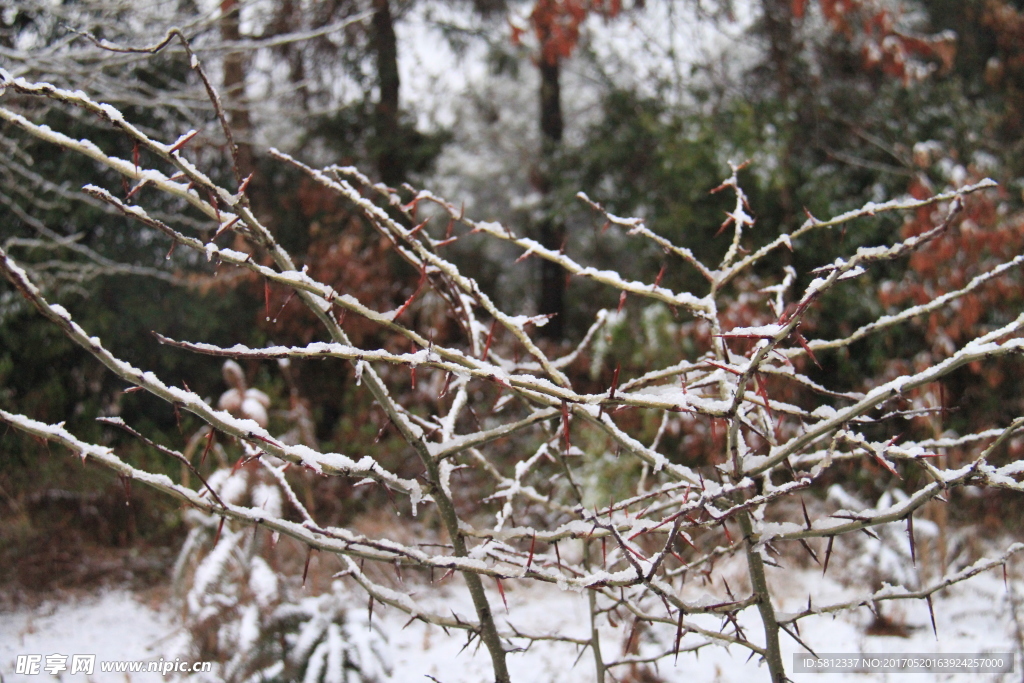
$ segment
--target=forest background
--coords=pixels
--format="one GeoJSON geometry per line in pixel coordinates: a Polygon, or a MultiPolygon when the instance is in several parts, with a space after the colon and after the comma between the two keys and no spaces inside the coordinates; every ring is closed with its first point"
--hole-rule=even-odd
{"type": "MultiPolygon", "coordinates": [[[[479,219],[494,220],[597,268],[689,292],[698,276],[669,265],[657,245],[636,247],[576,196],[581,191],[612,214],[642,217],[653,231],[713,263],[729,249],[728,235],[717,235],[734,197],[715,191],[737,163],[749,161],[738,173],[763,244],[804,221],[907,195],[920,200],[991,177],[1000,187],[974,197],[963,224],[902,263],[882,267],[860,288],[843,289],[804,324],[805,335],[839,337],[897,306],[924,302],[1021,253],[1024,234],[1024,3],[1001,0],[819,0],[684,1],[548,0],[257,2],[223,1],[217,5],[181,1],[170,14],[165,3],[6,3],[0,6],[0,66],[13,75],[89,92],[163,140],[197,129],[188,149],[225,179],[234,171],[213,109],[182,50],[126,55],[97,45],[152,46],[179,25],[215,80],[239,151],[235,171],[247,178],[254,211],[315,278],[380,310],[395,310],[416,297],[421,278],[351,208],[266,152],[272,146],[313,165],[356,166],[375,183],[431,189],[479,219]]],[[[111,208],[77,191],[98,169],[0,123],[0,243],[117,356],[203,396],[218,397],[226,388],[219,360],[170,350],[151,335],[251,346],[306,344],[317,336],[316,320],[284,291],[247,275],[214,279],[200,257],[169,246],[144,229],[110,232],[111,208]]],[[[170,502],[97,469],[68,470],[64,456],[10,429],[2,437],[0,563],[17,568],[3,580],[28,588],[70,586],[118,571],[160,577],[186,531],[170,502]]],[[[117,447],[146,469],[177,474],[179,465],[95,419],[118,416],[157,443],[186,443],[200,424],[142,393],[134,393],[30,308],[12,287],[0,288],[0,408],[65,425],[85,440],[117,447]]],[[[599,308],[616,312],[574,373],[577,382],[597,390],[658,363],[687,341],[688,328],[669,306],[626,300],[539,258],[521,260],[507,244],[462,239],[450,257],[507,311],[550,318],[536,333],[546,348],[571,350],[584,338],[599,308]]],[[[349,370],[326,376],[313,361],[284,366],[245,362],[240,387],[258,387],[271,398],[270,431],[301,430],[301,440],[334,451],[367,453],[401,473],[400,437],[349,370]]],[[[1021,274],[1012,271],[951,307],[924,317],[899,334],[866,339],[845,354],[827,354],[807,375],[855,392],[945,356],[982,328],[1004,323],[1022,310],[1021,274]]],[[[1019,393],[1020,360],[974,364],[946,378],[912,429],[940,427],[966,433],[1008,423],[1024,412],[1019,393]]],[[[387,492],[333,480],[309,483],[306,504],[339,526],[388,503],[387,492]]],[[[35,120],[138,157],[139,151],[88,114],[25,99],[35,120]]],[[[851,224],[840,236],[845,249],[924,232],[934,223],[929,211],[851,224]]],[[[954,507],[957,515],[995,530],[1019,518],[1020,502],[1011,494],[992,492],[954,507]]],[[[834,237],[811,236],[787,258],[801,278],[838,252],[834,237]]],[[[441,341],[457,334],[441,303],[423,296],[409,313],[441,341]]],[[[671,434],[680,461],[699,466],[714,452],[714,433],[671,434]]],[[[355,343],[404,353],[406,343],[364,319],[346,326],[355,343]]],[[[730,313],[736,326],[762,323],[741,295],[764,286],[755,273],[740,289],[730,313]]],[[[849,472],[869,500],[881,494],[872,475],[849,472]]],[[[637,416],[633,429],[651,439],[659,427],[637,416]]],[[[1012,441],[1010,457],[1016,459],[1024,444],[1012,441]]]]}

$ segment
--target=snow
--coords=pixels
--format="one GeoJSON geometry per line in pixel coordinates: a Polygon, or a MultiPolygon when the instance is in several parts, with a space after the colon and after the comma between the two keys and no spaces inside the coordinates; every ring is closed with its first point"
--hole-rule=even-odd
{"type": "MultiPolygon", "coordinates": [[[[939,640],[933,635],[927,606],[922,600],[884,603],[884,614],[907,629],[907,637],[866,635],[865,630],[873,618],[867,607],[836,615],[824,614],[801,620],[800,637],[818,653],[979,653],[1015,652],[1013,620],[1008,592],[998,567],[932,597],[939,640]]],[[[17,654],[96,653],[98,661],[130,659],[157,660],[171,651],[177,628],[169,607],[157,612],[135,601],[128,592],[117,589],[82,601],[50,602],[35,610],[22,610],[0,616],[0,670],[8,683],[53,680],[48,674],[21,676],[13,674],[17,654]]],[[[490,661],[485,649],[466,645],[465,633],[428,625],[395,608],[377,604],[372,620],[386,638],[392,681],[422,680],[428,675],[446,683],[473,683],[490,678],[490,661]]],[[[495,588],[488,593],[500,630],[507,631],[510,623],[523,632],[589,638],[590,618],[586,602],[576,591],[560,591],[558,587],[504,580],[508,612],[495,588]]],[[[844,565],[835,557],[825,578],[818,569],[769,568],[769,581],[779,600],[780,616],[806,610],[809,594],[815,608],[865,595],[863,587],[838,583],[844,565]]],[[[657,672],[666,683],[720,680],[767,680],[767,671],[738,647],[708,646],[696,655],[682,651],[675,662],[671,656],[662,661],[657,672]]],[[[588,650],[577,663],[578,646],[539,640],[527,650],[510,653],[508,663],[513,681],[581,683],[593,681],[593,664],[588,650]]],[[[467,591],[456,578],[441,584],[414,589],[417,607],[469,619],[475,613],[467,591]]],[[[366,630],[365,599],[356,591],[343,591],[352,624],[338,633],[359,649],[358,635],[366,630]]],[[[632,620],[619,618],[615,627],[603,620],[599,627],[605,658],[618,659],[632,620]]],[[[659,624],[646,631],[640,640],[641,656],[672,645],[676,629],[659,624]]],[[[695,581],[681,595],[689,604],[716,604],[722,600],[695,581]]],[[[827,681],[869,683],[894,680],[895,674],[832,674],[827,681]]],[[[739,614],[739,624],[757,641],[761,641],[758,611],[752,606],[739,614]]],[[[711,615],[690,615],[687,622],[717,633],[722,619],[711,615]]],[[[793,639],[783,634],[782,645],[787,670],[792,670],[793,655],[805,653],[793,639]]],[[[123,674],[103,674],[98,672],[89,679],[98,683],[126,680],[123,674]]],[[[131,682],[167,680],[154,673],[132,674],[131,682]]],[[[704,639],[691,632],[680,644],[683,649],[704,639]]],[[[1024,586],[1011,569],[1011,586],[1018,595],[1024,586]]],[[[975,680],[968,674],[949,674],[942,681],[975,680]]],[[[404,592],[386,591],[403,604],[412,604],[404,592]]],[[[937,680],[934,676],[903,677],[898,680],[937,680]]],[[[899,593],[906,589],[882,585],[881,591],[899,593]]],[[[86,676],[64,676],[64,681],[86,681],[86,676]]],[[[526,642],[513,639],[513,645],[524,646],[526,642]]],[[[719,577],[731,570],[722,566],[719,577]]]]}
{"type": "Polygon", "coordinates": [[[785,325],[773,324],[749,327],[735,327],[724,334],[724,336],[751,337],[758,337],[773,338],[780,333],[785,325]]]}
{"type": "MultiPolygon", "coordinates": [[[[22,610],[0,615],[0,673],[6,683],[41,683],[58,679],[46,673],[35,675],[20,675],[15,673],[16,657],[22,654],[95,654],[97,662],[93,676],[63,674],[61,680],[69,682],[125,682],[125,674],[99,673],[99,662],[118,660],[160,660],[168,637],[174,635],[177,630],[170,610],[157,611],[139,602],[125,590],[114,590],[83,599],[47,602],[33,610],[22,610]]],[[[132,673],[131,683],[148,683],[168,680],[157,673],[132,673]]]]}
{"type": "MultiPolygon", "coordinates": [[[[992,571],[933,599],[939,636],[938,644],[932,632],[927,607],[923,601],[908,602],[885,612],[910,629],[909,638],[864,635],[872,617],[866,608],[834,618],[826,614],[801,621],[801,638],[818,652],[853,653],[958,653],[1013,652],[1013,626],[1002,578],[992,571]]],[[[394,664],[393,681],[414,681],[429,675],[447,683],[467,683],[490,679],[490,665],[486,650],[472,646],[461,651],[466,637],[455,632],[449,638],[440,628],[417,621],[403,629],[409,618],[397,610],[386,608],[375,611],[374,618],[387,636],[394,664]]],[[[491,595],[501,629],[509,615],[520,629],[534,633],[557,633],[582,639],[588,637],[590,620],[585,601],[573,592],[563,592],[552,586],[527,586],[508,580],[503,583],[509,606],[508,616],[497,595],[491,595]]],[[[661,663],[658,673],[668,683],[691,681],[768,681],[767,670],[754,659],[748,662],[739,648],[708,647],[697,656],[683,652],[675,664],[670,656],[661,663]]],[[[513,681],[589,683],[593,680],[593,664],[588,650],[576,665],[577,647],[537,641],[527,651],[509,655],[508,664],[513,681]]],[[[775,585],[785,579],[789,591],[782,607],[796,612],[805,608],[808,592],[814,595],[814,605],[850,598],[850,591],[817,571],[770,570],[769,580],[775,585]]],[[[473,614],[470,601],[456,584],[421,597],[421,604],[449,609],[459,614],[473,614]]],[[[601,628],[602,649],[608,659],[618,658],[631,622],[627,619],[616,628],[605,623],[601,628]]],[[[655,626],[641,641],[641,654],[655,651],[654,638],[671,647],[674,629],[655,626]]],[[[825,681],[866,683],[893,680],[893,674],[830,674],[825,681]]],[[[756,609],[750,607],[740,615],[740,623],[751,635],[761,631],[756,609]]],[[[782,648],[787,669],[791,670],[793,655],[804,652],[794,640],[783,634],[782,648]]],[[[687,617],[708,630],[717,630],[721,621],[717,616],[687,617]]],[[[691,634],[683,638],[682,648],[703,639],[691,634]]],[[[944,677],[948,681],[974,680],[969,674],[944,677]]],[[[906,678],[901,673],[899,680],[936,680],[922,676],[906,678]]],[[[720,598],[704,594],[704,601],[721,602],[720,598]]],[[[695,595],[692,602],[699,603],[703,596],[695,595]]]]}
{"type": "Polygon", "coordinates": [[[257,604],[264,607],[270,604],[278,591],[278,576],[261,557],[255,557],[253,561],[249,581],[249,588],[252,592],[257,604]]]}

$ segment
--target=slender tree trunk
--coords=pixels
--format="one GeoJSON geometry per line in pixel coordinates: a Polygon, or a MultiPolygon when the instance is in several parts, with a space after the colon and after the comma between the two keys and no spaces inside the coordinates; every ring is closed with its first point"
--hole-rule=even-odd
{"type": "MultiPolygon", "coordinates": [[[[306,78],[306,70],[302,50],[290,44],[281,47],[279,54],[289,63],[289,80],[296,89],[298,104],[304,112],[308,112],[310,94],[306,78]]],[[[297,0],[280,0],[277,5],[271,29],[272,35],[283,35],[299,30],[302,26],[302,19],[301,8],[296,5],[297,0]]]]}
{"type": "MultiPolygon", "coordinates": [[[[535,175],[537,188],[545,197],[544,218],[539,226],[539,240],[544,247],[555,250],[562,249],[566,237],[565,226],[554,214],[550,195],[552,187],[552,167],[563,136],[563,122],[560,92],[560,61],[556,58],[551,64],[542,58],[539,67],[541,78],[540,97],[541,149],[540,169],[535,175]]],[[[559,265],[546,260],[540,260],[540,292],[538,302],[538,313],[554,316],[548,324],[540,329],[540,333],[548,339],[560,340],[564,335],[565,301],[565,273],[559,265]]]]}
{"type": "MultiPolygon", "coordinates": [[[[252,126],[251,120],[245,97],[245,75],[244,54],[240,52],[228,52],[224,58],[222,87],[227,104],[226,110],[229,116],[229,122],[238,147],[238,174],[242,179],[252,173],[255,167],[253,152],[250,141],[252,126]]],[[[221,0],[220,37],[225,42],[239,41],[241,37],[239,19],[240,13],[239,0],[221,0]]]]}
{"type": "Polygon", "coordinates": [[[406,180],[406,166],[401,141],[399,121],[399,91],[400,83],[397,58],[397,41],[389,0],[373,0],[374,12],[372,20],[371,45],[376,58],[379,99],[375,107],[375,134],[377,150],[376,164],[382,181],[388,186],[397,187],[406,180]]]}
{"type": "MultiPolygon", "coordinates": [[[[780,101],[787,116],[795,104],[794,99],[796,79],[795,71],[799,47],[794,29],[791,0],[762,0],[764,30],[769,42],[769,56],[775,76],[780,101]]],[[[787,118],[782,133],[786,139],[781,155],[781,166],[783,174],[783,183],[779,190],[779,196],[786,222],[794,215],[795,207],[794,190],[793,147],[797,139],[803,135],[795,121],[787,118]]]]}

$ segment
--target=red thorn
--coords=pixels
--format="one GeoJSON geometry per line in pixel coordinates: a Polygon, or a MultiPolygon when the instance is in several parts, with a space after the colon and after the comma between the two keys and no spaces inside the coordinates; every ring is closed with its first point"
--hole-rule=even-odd
{"type": "Polygon", "coordinates": [[[304,587],[305,585],[309,567],[312,553],[314,549],[312,546],[308,546],[307,556],[305,561],[302,579],[302,586],[304,587]]]}
{"type": "Polygon", "coordinates": [[[499,577],[494,577],[497,584],[498,590],[504,604],[507,613],[509,613],[509,610],[506,595],[501,581],[499,577]]]}
{"type": "Polygon", "coordinates": [[[198,134],[198,130],[192,130],[192,131],[180,138],[175,144],[170,147],[168,151],[171,153],[178,151],[184,147],[187,144],[198,134]]]}
{"type": "Polygon", "coordinates": [[[215,430],[211,427],[207,438],[207,442],[201,457],[200,464],[199,466],[202,467],[209,452],[213,444],[215,436],[215,430]]]}
{"type": "Polygon", "coordinates": [[[498,322],[496,317],[492,322],[492,324],[489,330],[487,338],[486,337],[485,347],[481,356],[482,360],[486,360],[491,346],[498,322]]]}
{"type": "Polygon", "coordinates": [[[570,447],[570,428],[568,406],[566,402],[562,400],[561,407],[561,412],[563,427],[564,445],[566,454],[568,454],[570,447]]]}

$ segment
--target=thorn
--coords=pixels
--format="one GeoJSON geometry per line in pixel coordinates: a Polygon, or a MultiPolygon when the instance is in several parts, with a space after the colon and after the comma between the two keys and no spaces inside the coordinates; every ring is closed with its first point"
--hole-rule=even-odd
{"type": "Polygon", "coordinates": [[[663,264],[659,271],[659,272],[655,279],[653,287],[654,289],[658,288],[667,268],[667,264],[663,264]]]}
{"type": "MultiPolygon", "coordinates": [[[[312,546],[308,546],[307,556],[305,560],[303,573],[302,580],[302,586],[305,586],[312,553],[314,549],[312,546]]],[[[372,595],[371,600],[372,602],[372,595]]]]}
{"type": "Polygon", "coordinates": [[[494,401],[491,405],[488,411],[488,414],[493,414],[498,405],[498,403],[501,399],[505,389],[505,385],[501,384],[497,393],[496,393],[494,401]]]}
{"type": "Polygon", "coordinates": [[[822,367],[816,358],[814,354],[806,340],[800,332],[795,332],[795,337],[798,342],[801,346],[808,354],[811,358],[814,363],[820,370],[822,367]]]}
{"type": "Polygon", "coordinates": [[[382,488],[383,488],[388,497],[389,501],[394,509],[397,511],[397,507],[393,492],[392,492],[390,487],[382,481],[378,481],[377,484],[382,488]]]}
{"type": "Polygon", "coordinates": [[[397,320],[407,309],[413,302],[422,290],[426,280],[426,271],[425,266],[421,271],[420,279],[416,289],[411,295],[396,312],[392,318],[393,321],[397,320]]]}
{"type": "Polygon", "coordinates": [[[938,641],[936,622],[934,612],[932,601],[930,595],[925,597],[925,599],[929,610],[931,623],[936,641],[938,641]]]}
{"type": "Polygon", "coordinates": [[[578,663],[586,651],[592,644],[589,640],[581,649],[573,664],[571,668],[574,668],[578,663]]]}
{"type": "Polygon", "coordinates": [[[409,238],[411,238],[425,226],[429,223],[430,219],[429,216],[427,219],[417,225],[411,230],[407,236],[409,238]]]}
{"type": "Polygon", "coordinates": [[[563,430],[565,453],[568,454],[570,447],[570,428],[568,408],[568,404],[564,401],[561,402],[561,413],[563,426],[563,430]]]}
{"type": "Polygon", "coordinates": [[[296,289],[289,292],[289,293],[284,302],[271,322],[275,324],[277,323],[279,318],[292,299],[293,299],[296,293],[296,289]]]}
{"type": "Polygon", "coordinates": [[[209,452],[213,444],[215,437],[215,430],[211,427],[207,438],[207,442],[203,452],[201,458],[199,466],[202,467],[209,452]]]}
{"type": "Polygon", "coordinates": [[[239,187],[237,193],[239,195],[243,195],[246,191],[255,173],[250,173],[242,182],[239,187]]]}
{"type": "Polygon", "coordinates": [[[709,361],[705,361],[707,364],[722,370],[729,372],[738,376],[742,376],[743,372],[739,370],[723,364],[721,364],[715,361],[707,360],[709,361]]]}
{"type": "Polygon", "coordinates": [[[888,471],[902,481],[902,478],[899,474],[895,467],[886,461],[881,455],[877,453],[872,450],[870,453],[876,462],[888,471]]]}
{"type": "Polygon", "coordinates": [[[916,568],[916,547],[913,526],[913,513],[911,512],[907,517],[907,532],[909,540],[912,563],[916,568]]]}
{"type": "MultiPolygon", "coordinates": [[[[131,477],[124,475],[120,475],[121,482],[125,491],[126,498],[125,502],[126,506],[130,506],[131,496],[131,477]]],[[[48,440],[47,445],[48,447],[48,440]]]]}
{"type": "Polygon", "coordinates": [[[635,617],[630,631],[626,641],[623,647],[623,652],[628,653],[632,652],[633,644],[638,632],[640,621],[640,617],[635,617]]]}
{"type": "Polygon", "coordinates": [[[509,611],[506,596],[500,577],[494,577],[497,584],[497,587],[507,613],[508,615],[509,611]]]}
{"type": "Polygon", "coordinates": [[[411,201],[407,204],[400,207],[403,211],[407,212],[411,211],[414,217],[417,210],[418,204],[421,199],[420,197],[416,197],[411,201]]]}
{"type": "Polygon", "coordinates": [[[713,237],[719,237],[722,233],[729,225],[734,219],[730,216],[723,221],[718,230],[713,237]]]}
{"type": "Polygon", "coordinates": [[[169,148],[168,152],[173,153],[180,150],[198,134],[198,130],[192,130],[189,132],[182,136],[169,148]]]}
{"type": "Polygon", "coordinates": [[[804,548],[810,555],[815,562],[820,565],[821,564],[813,550],[806,541],[805,539],[799,539],[799,541],[804,548]]]}
{"type": "Polygon", "coordinates": [[[492,323],[487,336],[484,349],[481,358],[482,360],[486,360],[488,356],[489,350],[493,341],[494,336],[498,322],[496,317],[492,322],[492,323]]]}
{"type": "Polygon", "coordinates": [[[269,323],[271,319],[270,314],[270,291],[269,280],[265,279],[264,282],[265,308],[265,320],[269,323]]]}
{"type": "Polygon", "coordinates": [[[828,566],[832,551],[835,538],[832,534],[829,538],[826,550],[825,561],[824,563],[822,576],[824,577],[827,571],[828,566]]]}
{"type": "Polygon", "coordinates": [[[216,197],[212,191],[208,191],[208,202],[213,209],[214,209],[217,223],[220,224],[221,222],[221,218],[218,201],[216,197]]]}
{"type": "Polygon", "coordinates": [[[240,216],[236,215],[229,221],[223,225],[215,232],[213,237],[211,241],[216,239],[218,237],[224,232],[229,229],[233,226],[240,220],[240,216]]]}
{"type": "Polygon", "coordinates": [[[519,256],[513,263],[517,264],[527,259],[533,255],[533,251],[528,250],[519,256]]]}
{"type": "Polygon", "coordinates": [[[675,638],[673,650],[676,663],[678,661],[679,649],[682,637],[683,637],[684,611],[679,608],[679,613],[675,638]]]}
{"type": "Polygon", "coordinates": [[[621,363],[617,363],[615,369],[613,373],[612,384],[610,390],[609,397],[609,401],[614,400],[615,396],[615,392],[617,388],[618,384],[620,371],[621,367],[621,363]]]}

